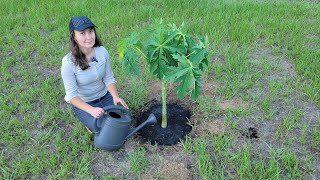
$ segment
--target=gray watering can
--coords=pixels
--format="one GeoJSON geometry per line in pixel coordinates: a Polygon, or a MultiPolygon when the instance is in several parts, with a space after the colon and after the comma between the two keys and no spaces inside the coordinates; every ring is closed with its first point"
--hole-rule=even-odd
{"type": "Polygon", "coordinates": [[[157,122],[156,118],[153,113],[149,115],[148,119],[141,124],[137,128],[130,129],[131,119],[131,115],[128,109],[121,106],[116,106],[110,105],[112,106],[107,106],[103,108],[105,112],[104,118],[95,121],[94,128],[95,128],[94,145],[98,148],[110,151],[119,149],[124,143],[126,140],[143,127],[149,123],[155,123],[157,122]],[[97,122],[102,120],[102,122],[99,122],[99,126],[97,122]]]}

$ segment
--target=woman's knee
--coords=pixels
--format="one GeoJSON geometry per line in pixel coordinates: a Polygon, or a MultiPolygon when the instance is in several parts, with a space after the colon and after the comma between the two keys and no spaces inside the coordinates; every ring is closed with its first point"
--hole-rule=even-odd
{"type": "Polygon", "coordinates": [[[73,110],[76,116],[80,121],[81,123],[91,130],[95,129],[94,128],[94,124],[95,118],[93,116],[86,112],[78,108],[74,107],[73,106],[73,110]]]}

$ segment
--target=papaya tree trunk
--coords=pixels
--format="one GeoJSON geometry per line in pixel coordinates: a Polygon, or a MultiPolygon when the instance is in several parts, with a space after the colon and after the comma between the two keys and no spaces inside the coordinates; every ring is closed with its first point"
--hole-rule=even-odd
{"type": "Polygon", "coordinates": [[[163,78],[162,80],[162,121],[161,126],[162,128],[166,128],[167,126],[167,118],[166,103],[166,82],[163,78]]]}

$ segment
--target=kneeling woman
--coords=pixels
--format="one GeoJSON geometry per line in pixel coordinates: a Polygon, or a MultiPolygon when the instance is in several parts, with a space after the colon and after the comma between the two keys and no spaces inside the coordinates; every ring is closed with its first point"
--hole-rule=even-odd
{"type": "Polygon", "coordinates": [[[71,103],[73,111],[79,120],[86,126],[89,131],[94,131],[94,125],[95,121],[102,117],[104,113],[103,107],[110,105],[116,105],[119,103],[126,108],[128,108],[124,100],[119,97],[115,84],[116,82],[114,75],[110,66],[110,60],[108,52],[102,45],[97,36],[95,29],[96,27],[89,18],[82,16],[75,17],[72,17],[69,23],[69,29],[71,44],[71,51],[62,60],[61,73],[65,90],[65,101],[71,103]]]}

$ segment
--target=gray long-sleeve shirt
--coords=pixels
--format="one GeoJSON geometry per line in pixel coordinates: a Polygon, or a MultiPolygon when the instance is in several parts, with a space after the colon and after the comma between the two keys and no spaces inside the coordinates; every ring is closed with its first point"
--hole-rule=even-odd
{"type": "Polygon", "coordinates": [[[69,104],[71,99],[77,96],[81,98],[83,101],[87,102],[92,101],[99,98],[103,96],[107,93],[107,88],[106,88],[109,84],[116,83],[112,70],[110,66],[110,60],[109,55],[106,49],[102,46],[96,47],[94,49],[96,55],[95,58],[98,62],[94,61],[89,63],[90,67],[85,70],[81,70],[80,66],[76,66],[72,60],[72,56],[69,52],[62,60],[61,73],[66,93],[65,98],[65,102],[66,100],[69,104]]]}

